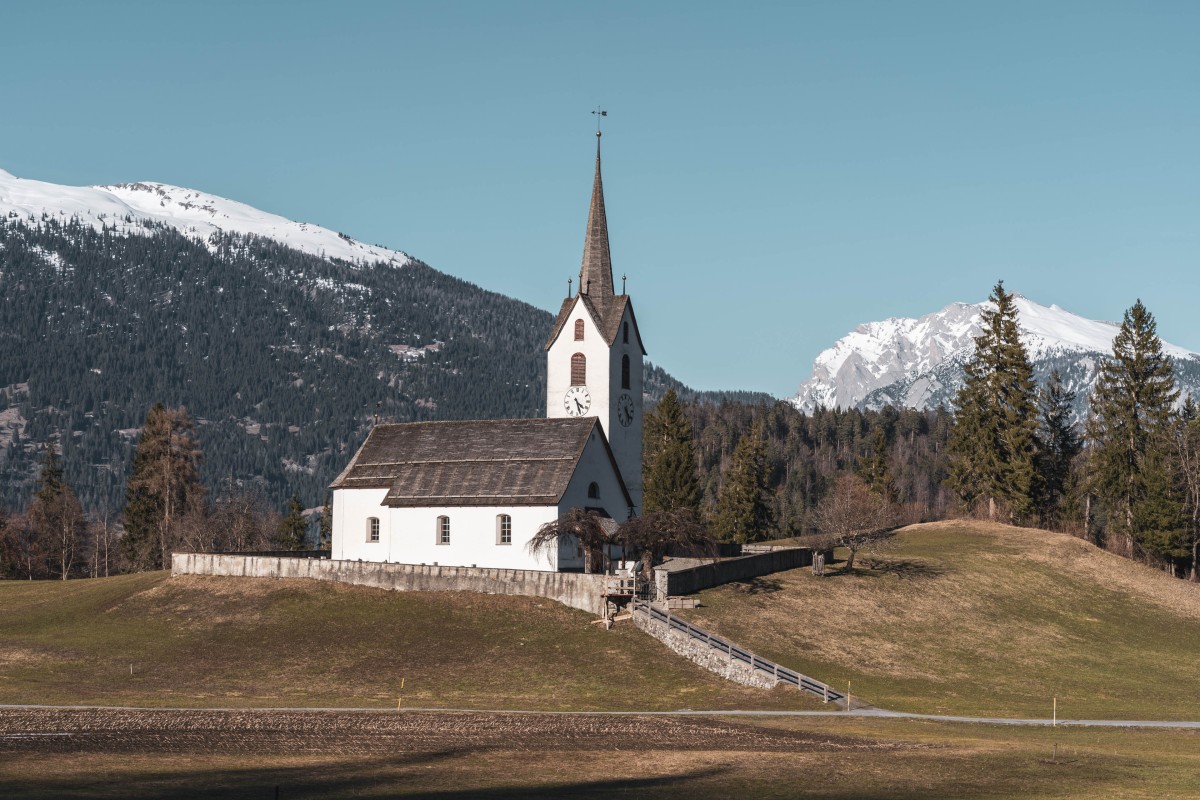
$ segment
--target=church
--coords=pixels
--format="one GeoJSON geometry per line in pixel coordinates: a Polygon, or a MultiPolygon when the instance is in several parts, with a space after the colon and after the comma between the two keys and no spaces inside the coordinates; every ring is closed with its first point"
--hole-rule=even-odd
{"type": "Polygon", "coordinates": [[[598,131],[595,173],[578,287],[563,303],[544,348],[547,360],[546,419],[533,419],[377,424],[345,469],[331,485],[333,497],[332,559],[552,571],[580,571],[584,565],[583,553],[576,543],[561,540],[557,552],[532,554],[527,546],[540,526],[576,506],[596,511],[615,525],[642,512],[643,361],[645,353],[629,295],[615,293],[601,176],[600,141],[598,131]]]}

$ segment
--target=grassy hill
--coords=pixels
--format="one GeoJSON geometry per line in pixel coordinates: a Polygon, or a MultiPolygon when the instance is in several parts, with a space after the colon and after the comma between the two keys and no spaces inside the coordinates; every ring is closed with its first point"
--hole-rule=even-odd
{"type": "Polygon", "coordinates": [[[1107,553],[1075,538],[1043,531],[958,521],[907,527],[883,547],[861,559],[855,573],[816,578],[803,569],[709,590],[701,595],[703,607],[687,613],[692,620],[784,664],[841,687],[852,681],[853,693],[881,707],[912,712],[1020,717],[1050,717],[1055,696],[1060,718],[1200,719],[1200,588],[1107,553]]]}
{"type": "Polygon", "coordinates": [[[816,706],[794,690],[760,691],[732,684],[689,663],[628,624],[607,631],[590,623],[594,617],[547,600],[462,593],[402,593],[316,582],[183,576],[155,573],[65,582],[0,581],[0,704],[85,704],[202,707],[395,707],[404,680],[404,706],[556,709],[803,708],[816,706]]]}

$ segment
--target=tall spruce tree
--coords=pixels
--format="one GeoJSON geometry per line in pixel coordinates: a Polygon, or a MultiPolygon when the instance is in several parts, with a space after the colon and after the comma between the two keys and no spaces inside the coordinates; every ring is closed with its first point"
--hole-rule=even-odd
{"type": "Polygon", "coordinates": [[[302,550],[306,547],[307,527],[307,521],[303,514],[303,506],[297,496],[293,495],[289,501],[287,513],[279,524],[277,542],[279,549],[295,551],[302,550]]]}
{"type": "Polygon", "coordinates": [[[1106,531],[1123,539],[1132,555],[1136,548],[1163,557],[1176,557],[1183,554],[1184,525],[1182,504],[1171,453],[1172,408],[1180,393],[1175,389],[1173,368],[1157,334],[1155,319],[1139,299],[1124,315],[1123,322],[1113,342],[1112,356],[1102,362],[1092,398],[1088,434],[1093,443],[1090,461],[1091,483],[1105,510],[1106,531]]]}
{"type": "Polygon", "coordinates": [[[318,542],[318,549],[324,550],[331,549],[333,524],[332,494],[327,492],[325,503],[323,507],[320,519],[318,542]]]}
{"type": "Polygon", "coordinates": [[[673,389],[669,389],[654,409],[645,417],[644,438],[644,489],[643,508],[646,513],[684,509],[699,512],[702,494],[697,476],[697,461],[690,422],[673,389]]]}
{"type": "Polygon", "coordinates": [[[744,543],[768,538],[773,523],[768,484],[768,467],[762,421],[755,421],[750,431],[742,436],[735,449],[720,492],[714,517],[714,526],[719,538],[725,541],[744,543]]]}
{"type": "Polygon", "coordinates": [[[47,450],[38,490],[28,512],[28,521],[31,532],[40,542],[40,550],[46,557],[48,571],[64,581],[69,577],[80,555],[87,528],[86,520],[75,494],[67,483],[61,466],[56,456],[54,446],[49,446],[47,450]]]}
{"type": "Polygon", "coordinates": [[[950,483],[964,501],[972,505],[984,499],[988,504],[989,518],[995,518],[997,501],[1008,507],[1010,521],[1018,522],[1033,512],[1035,500],[1038,415],[1032,368],[1020,337],[1014,294],[1006,292],[1000,280],[989,298],[996,305],[981,312],[983,331],[975,340],[975,355],[965,366],[966,382],[955,398],[956,416],[950,443],[950,483]]]}
{"type": "Polygon", "coordinates": [[[1037,461],[1039,481],[1038,502],[1044,524],[1060,522],[1060,512],[1070,482],[1072,466],[1082,447],[1081,437],[1072,419],[1076,394],[1064,386],[1058,370],[1053,370],[1040,394],[1039,403],[1040,418],[1039,447],[1037,461]]]}
{"type": "Polygon", "coordinates": [[[122,540],[123,550],[131,566],[138,571],[160,569],[166,566],[170,551],[178,536],[181,523],[188,514],[196,512],[202,506],[204,491],[198,476],[198,466],[203,454],[196,440],[194,427],[184,408],[168,409],[157,403],[148,413],[135,453],[126,493],[126,503],[123,514],[126,533],[122,540]]]}

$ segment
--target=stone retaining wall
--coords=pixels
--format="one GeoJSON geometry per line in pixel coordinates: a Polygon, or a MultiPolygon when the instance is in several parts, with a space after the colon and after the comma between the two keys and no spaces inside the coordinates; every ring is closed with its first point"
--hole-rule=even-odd
{"type": "Polygon", "coordinates": [[[752,687],[768,689],[773,688],[776,682],[772,676],[752,669],[744,662],[732,659],[726,654],[714,649],[682,632],[670,628],[665,624],[645,613],[633,613],[633,622],[638,628],[662,642],[671,650],[704,668],[728,680],[752,687]]]}
{"type": "Polygon", "coordinates": [[[269,556],[175,553],[172,557],[172,572],[178,574],[271,578],[309,578],[400,591],[467,591],[494,594],[544,597],[601,616],[604,612],[603,594],[607,577],[599,575],[520,570],[420,565],[269,556]]]}
{"type": "Polygon", "coordinates": [[[700,565],[687,569],[675,571],[655,570],[655,579],[660,597],[680,596],[694,593],[706,588],[786,570],[812,565],[813,551],[808,548],[788,548],[700,565]]]}

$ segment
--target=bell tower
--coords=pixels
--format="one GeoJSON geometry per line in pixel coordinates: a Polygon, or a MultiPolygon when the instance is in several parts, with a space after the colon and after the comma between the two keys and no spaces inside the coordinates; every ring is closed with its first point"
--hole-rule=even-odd
{"type": "MultiPolygon", "coordinates": [[[[578,285],[564,301],[545,349],[547,354],[547,417],[587,416],[598,417],[608,440],[619,470],[634,503],[632,514],[642,513],[643,362],[645,354],[632,305],[622,280],[622,294],[615,294],[601,174],[600,137],[598,130],[594,181],[578,285]]],[[[617,519],[625,509],[606,509],[617,519]]]]}

